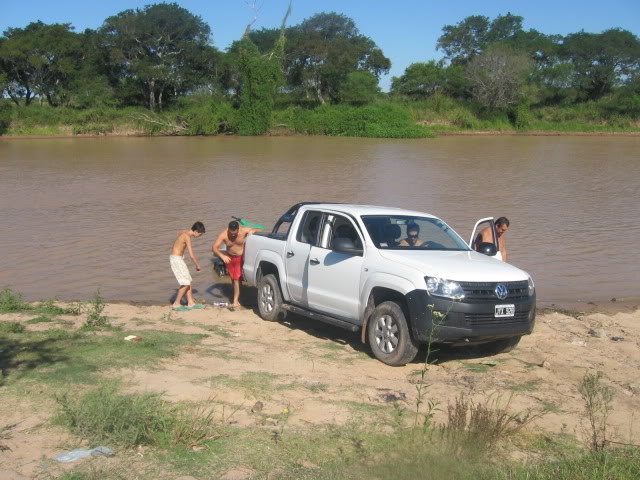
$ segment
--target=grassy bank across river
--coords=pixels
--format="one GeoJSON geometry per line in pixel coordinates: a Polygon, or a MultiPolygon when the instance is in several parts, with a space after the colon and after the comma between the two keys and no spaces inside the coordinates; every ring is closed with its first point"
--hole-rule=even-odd
{"type": "Polygon", "coordinates": [[[199,311],[173,312],[169,306],[106,304],[98,297],[82,304],[26,303],[6,289],[0,299],[0,401],[4,408],[0,423],[1,476],[16,478],[96,479],[101,478],[341,479],[346,478],[562,479],[637,478],[640,473],[640,456],[634,414],[640,407],[640,386],[635,375],[640,365],[640,310],[610,314],[547,310],[538,317],[536,328],[513,352],[487,357],[472,349],[436,350],[427,363],[423,352],[415,363],[393,369],[373,359],[357,335],[293,315],[282,323],[264,322],[249,308],[233,312],[211,306],[199,311]],[[114,450],[114,457],[95,457],[64,465],[53,460],[58,453],[76,448],[92,448],[101,444],[114,450]]]}
{"type": "MultiPolygon", "coordinates": [[[[269,135],[288,135],[297,134],[387,138],[422,138],[447,135],[640,135],[640,120],[612,113],[597,102],[563,107],[542,107],[490,113],[484,112],[472,103],[444,98],[421,101],[384,100],[365,106],[333,105],[309,106],[291,106],[281,101],[273,111],[269,135]]],[[[203,135],[236,134],[238,121],[236,109],[224,101],[215,101],[209,97],[193,97],[158,114],[141,107],[114,108],[110,107],[78,109],[67,107],[54,108],[44,105],[4,108],[0,114],[0,134],[5,137],[110,136],[203,135]]]]}

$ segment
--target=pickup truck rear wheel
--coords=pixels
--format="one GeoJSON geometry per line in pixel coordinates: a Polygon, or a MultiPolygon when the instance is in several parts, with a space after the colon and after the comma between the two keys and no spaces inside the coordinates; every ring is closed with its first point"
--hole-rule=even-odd
{"type": "Polygon", "coordinates": [[[380,304],[376,307],[371,317],[368,327],[368,342],[375,357],[384,363],[393,366],[401,366],[411,361],[416,357],[418,350],[418,345],[411,337],[406,319],[402,308],[396,302],[388,301],[380,304]]]}
{"type": "Polygon", "coordinates": [[[278,280],[274,274],[268,274],[261,278],[258,285],[258,308],[261,318],[268,321],[279,321],[284,319],[286,315],[286,311],[282,309],[283,301],[282,296],[278,280]]]}

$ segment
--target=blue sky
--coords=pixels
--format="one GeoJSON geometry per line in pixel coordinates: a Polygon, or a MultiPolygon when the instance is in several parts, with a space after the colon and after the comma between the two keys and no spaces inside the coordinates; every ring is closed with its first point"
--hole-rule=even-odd
{"type": "MultiPolygon", "coordinates": [[[[399,76],[410,63],[442,57],[442,53],[434,49],[443,25],[456,23],[470,15],[483,15],[491,17],[508,12],[523,16],[525,29],[533,28],[545,33],[565,34],[579,31],[598,32],[617,26],[640,36],[640,0],[540,0],[536,1],[476,0],[455,0],[446,2],[430,0],[404,0],[388,1],[366,0],[294,0],[289,24],[296,24],[314,14],[322,11],[342,13],[354,19],[361,33],[372,38],[392,61],[391,73],[380,81],[382,86],[387,91],[391,76],[399,76]]],[[[46,23],[72,23],[78,31],[100,26],[104,19],[125,9],[142,7],[155,1],[121,0],[100,1],[90,0],[31,0],[24,3],[13,0],[0,0],[0,32],[9,27],[22,27],[33,21],[41,20],[46,23]]],[[[220,49],[228,47],[232,41],[240,37],[253,14],[245,0],[175,0],[179,5],[202,17],[211,26],[213,44],[220,49]]],[[[259,0],[260,12],[254,28],[278,26],[289,0],[259,0]]]]}

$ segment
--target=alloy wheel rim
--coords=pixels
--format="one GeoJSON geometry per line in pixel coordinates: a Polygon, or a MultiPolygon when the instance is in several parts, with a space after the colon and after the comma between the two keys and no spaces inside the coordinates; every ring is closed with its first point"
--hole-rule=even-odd
{"type": "Polygon", "coordinates": [[[274,308],[274,299],[273,290],[269,284],[267,284],[262,287],[261,292],[261,296],[260,303],[263,312],[268,313],[272,312],[274,308]]]}
{"type": "Polygon", "coordinates": [[[376,321],[374,333],[377,345],[384,354],[389,354],[395,351],[399,343],[398,332],[398,326],[394,319],[391,315],[383,315],[376,321]]]}

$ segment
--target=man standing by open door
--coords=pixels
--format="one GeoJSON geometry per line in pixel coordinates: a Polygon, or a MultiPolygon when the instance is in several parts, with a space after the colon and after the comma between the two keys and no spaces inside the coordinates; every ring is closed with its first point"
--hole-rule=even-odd
{"type": "Polygon", "coordinates": [[[476,241],[476,245],[482,242],[497,243],[498,249],[504,262],[508,262],[506,243],[504,235],[509,228],[511,222],[505,217],[499,217],[495,222],[495,230],[497,237],[497,242],[494,242],[492,228],[488,227],[482,230],[478,235],[476,241]]]}

